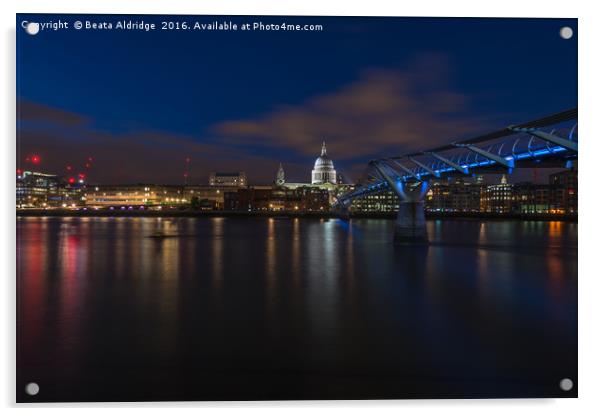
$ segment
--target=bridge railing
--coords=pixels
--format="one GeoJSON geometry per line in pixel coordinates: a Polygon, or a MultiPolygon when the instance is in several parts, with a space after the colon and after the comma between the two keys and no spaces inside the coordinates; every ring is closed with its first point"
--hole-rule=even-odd
{"type": "Polygon", "coordinates": [[[511,173],[517,167],[570,167],[573,160],[577,159],[578,149],[577,108],[517,125],[509,126],[503,129],[462,141],[452,141],[446,145],[422,151],[393,156],[369,161],[367,173],[371,179],[338,198],[336,204],[349,204],[353,199],[385,190],[390,187],[382,174],[383,170],[392,173],[396,180],[403,182],[421,182],[437,178],[461,175],[472,175],[482,173],[505,172],[511,173]],[[375,169],[377,164],[381,169],[375,169]]]}

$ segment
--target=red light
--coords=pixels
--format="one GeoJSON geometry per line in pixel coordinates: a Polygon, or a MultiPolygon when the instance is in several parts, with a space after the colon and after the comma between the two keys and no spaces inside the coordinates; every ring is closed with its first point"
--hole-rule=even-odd
{"type": "Polygon", "coordinates": [[[66,168],[67,171],[71,171],[72,170],[72,166],[71,165],[67,165],[66,168]]]}
{"type": "Polygon", "coordinates": [[[68,181],[70,184],[74,184],[75,182],[75,178],[71,177],[68,179],[68,181]]]}
{"type": "Polygon", "coordinates": [[[35,164],[39,164],[41,161],[41,159],[39,155],[32,155],[31,158],[31,162],[35,164]]]}
{"type": "Polygon", "coordinates": [[[22,171],[21,169],[17,169],[16,171],[17,175],[21,175],[22,171]]]}
{"type": "Polygon", "coordinates": [[[80,179],[84,179],[85,178],[85,174],[81,173],[79,173],[78,176],[80,179]]]}

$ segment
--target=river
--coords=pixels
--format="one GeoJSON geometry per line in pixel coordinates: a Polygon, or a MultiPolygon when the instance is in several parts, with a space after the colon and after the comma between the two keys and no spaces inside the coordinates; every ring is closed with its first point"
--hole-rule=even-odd
{"type": "Polygon", "coordinates": [[[393,246],[393,221],[381,219],[217,218],[64,218],[22,217],[17,219],[17,357],[17,400],[22,401],[108,401],[157,400],[490,397],[575,397],[577,388],[565,393],[557,385],[562,378],[577,380],[577,223],[566,222],[444,219],[426,221],[431,244],[427,247],[393,246]],[[22,387],[31,381],[41,385],[38,396],[26,396],[22,387]],[[158,230],[165,237],[154,238],[158,230]]]}

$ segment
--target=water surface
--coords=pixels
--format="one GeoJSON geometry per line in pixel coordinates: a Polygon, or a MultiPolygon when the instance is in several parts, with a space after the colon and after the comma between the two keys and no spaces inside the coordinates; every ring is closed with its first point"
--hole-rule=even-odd
{"type": "Polygon", "coordinates": [[[575,396],[576,390],[564,394],[557,385],[565,376],[577,380],[577,223],[524,221],[429,220],[430,247],[402,247],[392,245],[393,221],[240,218],[21,218],[17,220],[18,314],[18,344],[17,399],[23,401],[386,398],[575,396]],[[23,394],[23,386],[32,380],[40,385],[40,394],[32,398],[23,394]],[[158,229],[170,238],[151,238],[158,229]]]}

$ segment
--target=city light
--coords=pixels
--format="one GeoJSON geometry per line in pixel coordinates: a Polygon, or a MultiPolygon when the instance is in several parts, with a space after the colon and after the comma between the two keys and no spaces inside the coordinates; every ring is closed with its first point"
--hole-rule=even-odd
{"type": "MultiPolygon", "coordinates": [[[[353,201],[347,206],[353,213],[396,213],[400,207],[399,198],[390,190],[387,182],[383,180],[360,186],[338,183],[289,183],[285,180],[283,167],[281,163],[274,181],[270,187],[250,186],[246,184],[246,173],[241,171],[211,172],[208,186],[188,185],[186,180],[183,186],[131,186],[123,185],[86,187],[87,175],[86,171],[61,179],[57,175],[17,170],[17,181],[23,181],[26,177],[33,187],[30,191],[23,188],[25,194],[17,202],[17,206],[23,208],[64,208],[63,201],[70,205],[75,201],[76,205],[106,209],[113,205],[130,210],[139,206],[161,209],[160,205],[165,203],[165,209],[268,211],[303,212],[335,212],[341,200],[353,201]],[[61,194],[60,198],[44,194],[38,188],[42,183],[55,188],[61,194]]],[[[482,174],[473,177],[458,176],[453,184],[446,179],[434,178],[430,180],[424,196],[424,209],[428,212],[451,213],[496,213],[501,215],[526,213],[563,215],[576,213],[576,171],[574,180],[558,179],[569,186],[562,192],[552,192],[552,183],[528,187],[507,183],[503,177],[501,184],[482,184],[482,174]],[[546,199],[540,195],[550,195],[546,199]]],[[[489,166],[494,162],[490,160],[478,160],[460,165],[472,170],[489,166]]],[[[555,147],[535,150],[529,154],[539,157],[563,152],[555,147]]],[[[323,154],[318,160],[321,173],[330,172],[332,161],[323,154]]],[[[394,176],[395,184],[399,187],[411,186],[412,176],[394,176]]],[[[436,172],[450,174],[450,178],[454,178],[454,168],[441,166],[436,172]]],[[[41,161],[39,155],[32,155],[27,159],[32,163],[41,161]]],[[[415,179],[425,177],[426,173],[413,170],[415,179]]],[[[525,153],[516,153],[515,158],[523,160],[525,153]]],[[[74,172],[71,164],[65,166],[66,172],[74,172]]],[[[92,157],[87,157],[86,167],[92,162],[92,157]]],[[[185,157],[185,163],[190,163],[190,157],[185,157]]],[[[189,178],[188,168],[183,175],[189,178]]]]}

